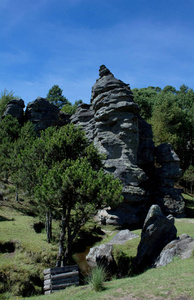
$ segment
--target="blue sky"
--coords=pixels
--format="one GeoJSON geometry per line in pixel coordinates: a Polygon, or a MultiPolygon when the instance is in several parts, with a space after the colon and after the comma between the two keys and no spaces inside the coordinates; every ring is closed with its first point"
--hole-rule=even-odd
{"type": "Polygon", "coordinates": [[[105,64],[116,77],[129,84],[133,88],[137,87],[158,86],[162,88],[167,85],[171,85],[178,89],[180,85],[185,84],[194,89],[194,0],[188,0],[70,0],[0,0],[0,91],[6,89],[13,92],[24,100],[26,104],[34,100],[39,96],[46,97],[48,91],[54,84],[58,84],[69,101],[73,102],[80,99],[86,103],[90,103],[91,89],[98,76],[99,65],[105,64]]]}

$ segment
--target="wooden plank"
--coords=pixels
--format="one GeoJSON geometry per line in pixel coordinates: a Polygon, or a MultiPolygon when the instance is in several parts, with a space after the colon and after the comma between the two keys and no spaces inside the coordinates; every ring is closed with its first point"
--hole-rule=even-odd
{"type": "Polygon", "coordinates": [[[48,275],[44,275],[44,280],[52,279],[51,278],[51,274],[46,274],[48,275]]]}
{"type": "Polygon", "coordinates": [[[56,274],[65,273],[78,270],[78,265],[70,265],[72,266],[58,267],[52,268],[44,270],[44,274],[46,275],[47,274],[52,274],[52,275],[56,274]]]}
{"type": "Polygon", "coordinates": [[[57,268],[52,268],[51,271],[51,275],[54,275],[64,273],[75,271],[78,271],[78,265],[73,265],[75,266],[68,266],[57,268]]]}
{"type": "Polygon", "coordinates": [[[51,275],[51,278],[52,280],[64,278],[70,278],[75,276],[79,274],[79,272],[77,271],[72,271],[74,272],[63,273],[61,274],[51,275]]]}
{"type": "Polygon", "coordinates": [[[79,278],[78,274],[74,276],[69,278],[70,277],[63,278],[59,278],[44,280],[44,285],[48,285],[50,284],[54,285],[58,282],[64,283],[66,282],[70,282],[76,280],[76,279],[79,280],[79,278]]]}
{"type": "Polygon", "coordinates": [[[44,269],[43,272],[44,275],[50,274],[50,272],[51,268],[47,269],[44,269]]]}
{"type": "Polygon", "coordinates": [[[62,284],[77,282],[75,281],[79,282],[79,278],[77,275],[76,277],[69,279],[64,279],[66,280],[62,279],[58,280],[53,282],[53,280],[51,284],[53,286],[62,284]]]}
{"type": "Polygon", "coordinates": [[[45,291],[51,290],[51,284],[47,285],[44,285],[43,290],[44,288],[44,292],[45,291]]]}
{"type": "Polygon", "coordinates": [[[50,285],[52,284],[51,279],[47,279],[49,280],[44,280],[44,284],[45,286],[50,285]]]}
{"type": "Polygon", "coordinates": [[[66,286],[75,285],[79,285],[79,278],[77,277],[73,279],[72,279],[68,281],[68,280],[64,282],[65,281],[58,281],[54,283],[50,283],[44,284],[44,290],[46,291],[55,289],[59,289],[60,290],[61,288],[65,288],[66,286]]]}

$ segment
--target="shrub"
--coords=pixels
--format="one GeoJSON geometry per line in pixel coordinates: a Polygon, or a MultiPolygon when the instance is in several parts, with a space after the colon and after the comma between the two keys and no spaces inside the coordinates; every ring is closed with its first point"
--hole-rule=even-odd
{"type": "Polygon", "coordinates": [[[104,283],[106,279],[107,275],[104,267],[102,266],[98,266],[93,269],[92,268],[91,274],[87,277],[87,281],[95,291],[102,291],[104,288],[104,283]]]}

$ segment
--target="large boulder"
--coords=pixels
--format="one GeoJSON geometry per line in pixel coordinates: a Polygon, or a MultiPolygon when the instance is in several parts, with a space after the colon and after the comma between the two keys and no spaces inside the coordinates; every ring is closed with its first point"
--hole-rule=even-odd
{"type": "Polygon", "coordinates": [[[162,251],[157,259],[154,264],[154,267],[157,267],[164,266],[171,262],[176,255],[182,259],[184,259],[189,258],[192,254],[194,250],[194,239],[187,235],[187,234],[183,234],[175,240],[172,241],[164,247],[162,251]]]}
{"type": "Polygon", "coordinates": [[[39,97],[34,101],[29,103],[28,103],[25,114],[26,121],[31,121],[35,126],[35,131],[39,131],[44,130],[50,126],[63,125],[69,121],[67,116],[65,115],[67,114],[61,114],[58,107],[51,103],[47,100],[43,98],[39,97]]]}
{"type": "Polygon", "coordinates": [[[86,260],[88,264],[91,268],[93,268],[99,265],[104,267],[110,274],[112,274],[116,272],[116,263],[114,260],[113,253],[112,255],[113,250],[113,246],[109,244],[105,244],[91,248],[87,256],[86,255],[86,260]]]}
{"type": "Polygon", "coordinates": [[[174,219],[172,215],[166,217],[163,213],[158,205],[152,205],[149,210],[142,229],[141,240],[139,244],[136,258],[134,264],[134,271],[139,272],[143,271],[146,267],[151,267],[162,250],[167,244],[176,238],[177,231],[174,223],[174,219]]]}
{"type": "Polygon", "coordinates": [[[3,115],[3,117],[4,117],[9,114],[13,116],[15,118],[17,118],[20,123],[23,123],[24,119],[24,109],[25,105],[23,100],[22,99],[18,100],[14,99],[16,100],[11,100],[7,105],[6,109],[3,115]]]}

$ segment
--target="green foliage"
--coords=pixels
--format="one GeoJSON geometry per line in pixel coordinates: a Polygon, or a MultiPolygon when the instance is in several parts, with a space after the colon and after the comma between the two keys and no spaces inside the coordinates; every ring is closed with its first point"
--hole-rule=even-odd
{"type": "Polygon", "coordinates": [[[3,92],[1,92],[0,103],[0,116],[1,118],[5,110],[7,105],[11,100],[16,99],[20,99],[16,96],[14,96],[14,93],[12,91],[8,92],[5,88],[3,92]]]}
{"type": "Polygon", "coordinates": [[[54,217],[62,220],[63,241],[66,238],[66,248],[67,256],[74,241],[80,229],[93,214],[100,208],[109,205],[114,206],[115,203],[119,203],[122,199],[121,195],[122,187],[119,180],[114,179],[112,175],[108,174],[105,175],[102,166],[102,157],[94,147],[86,138],[85,133],[80,129],[71,124],[58,129],[53,127],[42,132],[40,137],[35,139],[33,143],[27,144],[25,148],[21,150],[17,157],[18,166],[19,166],[16,176],[18,180],[17,184],[32,195],[36,194],[37,204],[37,209],[41,216],[51,210],[54,217]]]}
{"type": "Polygon", "coordinates": [[[58,85],[53,85],[53,86],[49,91],[46,98],[48,101],[55,105],[60,109],[65,105],[70,103],[69,102],[62,94],[63,91],[62,90],[58,85]]]}
{"type": "Polygon", "coordinates": [[[193,142],[194,122],[194,91],[183,84],[180,88],[180,90],[176,90],[173,86],[167,85],[162,89],[158,87],[152,87],[137,89],[138,88],[132,90],[134,95],[134,101],[139,104],[141,110],[140,115],[152,125],[154,140],[157,145],[164,142],[171,143],[175,151],[178,155],[181,161],[181,166],[185,171],[193,160],[193,150],[192,146],[193,142]]]}
{"type": "Polygon", "coordinates": [[[91,273],[87,278],[87,283],[91,286],[94,291],[98,292],[104,290],[104,282],[106,281],[107,275],[105,270],[103,266],[97,266],[93,269],[92,269],[91,273]]]}
{"type": "Polygon", "coordinates": [[[162,143],[170,141],[173,146],[177,149],[180,142],[182,143],[183,142],[179,139],[183,137],[179,134],[181,131],[184,132],[184,130],[183,126],[187,124],[183,124],[186,116],[183,110],[180,109],[176,102],[174,102],[174,98],[172,94],[168,94],[159,99],[160,101],[157,106],[155,106],[153,113],[152,119],[151,121],[155,139],[156,146],[162,143]]]}
{"type": "Polygon", "coordinates": [[[76,102],[72,105],[70,102],[66,104],[62,107],[61,111],[67,113],[67,114],[72,115],[76,112],[77,108],[82,102],[82,100],[77,100],[79,101],[74,101],[76,102]]]}
{"type": "Polygon", "coordinates": [[[191,110],[189,107],[189,102],[183,100],[184,104],[180,101],[180,93],[176,96],[168,87],[168,92],[164,92],[164,90],[158,95],[155,106],[154,104],[152,117],[150,121],[152,126],[154,138],[156,145],[163,143],[171,143],[175,151],[181,159],[181,164],[183,168],[187,168],[190,160],[192,159],[192,142],[193,122],[191,114],[191,110]],[[183,109],[182,105],[185,107],[183,109]]]}
{"type": "Polygon", "coordinates": [[[184,193],[183,196],[185,203],[185,211],[187,218],[194,218],[194,196],[189,195],[184,193]]]}
{"type": "Polygon", "coordinates": [[[189,184],[191,194],[193,192],[193,188],[192,190],[194,183],[194,166],[192,165],[191,164],[185,172],[184,171],[183,179],[185,180],[186,184],[187,187],[189,184]]]}
{"type": "Polygon", "coordinates": [[[194,166],[190,165],[189,167],[185,172],[183,176],[184,180],[193,184],[194,184],[194,166]]]}
{"type": "Polygon", "coordinates": [[[120,278],[121,278],[133,275],[132,274],[133,265],[134,259],[136,257],[129,256],[124,252],[121,250],[118,249],[114,251],[114,258],[117,265],[117,277],[120,278]]]}
{"type": "Polygon", "coordinates": [[[0,175],[7,181],[12,172],[13,168],[14,147],[14,144],[17,139],[19,135],[20,129],[21,127],[18,121],[10,115],[7,115],[0,123],[0,175]]]}
{"type": "Polygon", "coordinates": [[[158,93],[158,89],[160,88],[147,87],[149,88],[144,88],[138,89],[136,88],[132,90],[134,97],[134,102],[138,104],[140,106],[141,110],[140,114],[145,120],[149,120],[151,117],[155,99],[156,99],[158,93]]]}

